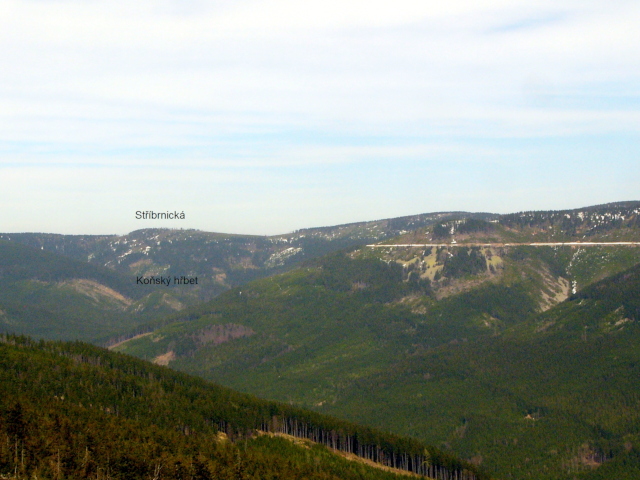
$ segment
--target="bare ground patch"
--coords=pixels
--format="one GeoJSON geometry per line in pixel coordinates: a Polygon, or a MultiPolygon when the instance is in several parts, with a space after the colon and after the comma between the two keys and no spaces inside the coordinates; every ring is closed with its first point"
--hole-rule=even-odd
{"type": "Polygon", "coordinates": [[[543,290],[541,293],[541,300],[539,305],[541,310],[545,311],[570,297],[571,283],[567,279],[560,277],[555,278],[551,273],[547,271],[541,272],[545,288],[547,292],[543,290]]]}
{"type": "Polygon", "coordinates": [[[177,299],[173,297],[166,293],[162,295],[162,303],[163,303],[172,309],[178,311],[183,309],[184,308],[184,304],[177,299]]]}
{"type": "Polygon", "coordinates": [[[91,298],[97,302],[106,299],[120,303],[124,308],[132,304],[132,300],[112,289],[95,281],[87,279],[74,279],[67,281],[61,282],[59,286],[68,286],[72,288],[76,291],[91,298]]]}
{"type": "MultiPolygon", "coordinates": [[[[358,456],[352,453],[343,452],[338,450],[326,447],[335,454],[340,456],[348,460],[364,464],[369,466],[375,468],[396,474],[421,478],[429,478],[412,472],[411,472],[386,466],[358,456]]],[[[285,438],[295,444],[304,448],[310,448],[310,446],[316,443],[308,439],[299,438],[287,434],[276,432],[257,431],[258,435],[268,435],[268,436],[285,438]]]]}
{"type": "Polygon", "coordinates": [[[151,362],[158,365],[167,366],[171,361],[175,360],[176,356],[174,352],[175,351],[170,351],[156,357],[151,362]]]}
{"type": "Polygon", "coordinates": [[[127,342],[133,340],[151,335],[154,332],[148,332],[146,333],[142,333],[123,340],[108,346],[107,349],[111,350],[122,345],[127,342]]]}

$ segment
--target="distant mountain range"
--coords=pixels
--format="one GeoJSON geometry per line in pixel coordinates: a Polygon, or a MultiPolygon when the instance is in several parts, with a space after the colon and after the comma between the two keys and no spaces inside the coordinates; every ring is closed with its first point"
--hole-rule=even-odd
{"type": "MultiPolygon", "coordinates": [[[[118,350],[171,366],[249,392],[341,416],[436,443],[481,464],[501,478],[597,478],[595,471],[624,473],[636,450],[624,447],[627,438],[635,438],[635,416],[625,417],[624,399],[615,396],[627,386],[622,379],[634,376],[622,362],[611,375],[624,383],[609,382],[613,389],[609,422],[627,426],[614,429],[589,416],[610,394],[603,384],[589,380],[602,374],[597,361],[600,343],[616,337],[618,331],[633,338],[639,316],[631,299],[640,297],[636,281],[620,282],[618,278],[637,278],[640,247],[459,247],[465,242],[526,242],[551,238],[563,241],[640,239],[639,204],[615,205],[572,211],[524,213],[485,220],[446,219],[386,241],[390,244],[456,240],[455,248],[354,248],[302,264],[298,269],[237,287],[208,303],[181,311],[139,332],[140,336],[117,346],[118,350]],[[600,311],[596,306],[613,294],[605,293],[586,308],[593,324],[610,326],[597,329],[582,323],[586,319],[567,310],[585,304],[585,292],[611,292],[620,289],[619,298],[600,311]],[[577,334],[547,337],[542,333],[561,324],[577,334]],[[574,384],[578,378],[585,384],[575,395],[551,385],[574,384]],[[550,381],[548,390],[541,388],[542,377],[550,381]],[[562,368],[575,365],[570,375],[562,368]]],[[[640,362],[640,350],[630,349],[623,354],[640,362]]]]}
{"type": "Polygon", "coordinates": [[[640,241],[640,202],[622,202],[564,211],[524,212],[505,215],[457,212],[431,214],[302,231],[275,237],[252,237],[177,230],[141,230],[122,237],[4,234],[0,243],[0,274],[7,289],[0,299],[0,329],[51,338],[85,338],[123,352],[261,396],[312,409],[435,444],[504,479],[571,479],[640,478],[640,389],[638,379],[640,320],[640,246],[543,247],[504,245],[517,243],[640,241]],[[198,276],[198,286],[138,285],[138,276],[198,276]],[[438,242],[439,247],[398,247],[393,245],[421,245],[438,242]]]}
{"type": "Polygon", "coordinates": [[[445,212],[303,230],[286,235],[266,237],[212,233],[193,230],[173,230],[151,229],[136,231],[124,236],[66,235],[39,233],[22,233],[0,234],[0,273],[5,287],[0,293],[0,330],[26,334],[53,339],[81,339],[103,344],[108,338],[123,339],[137,332],[137,326],[214,297],[234,286],[241,285],[254,279],[289,270],[305,260],[348,247],[382,239],[433,223],[443,218],[494,218],[491,214],[473,214],[462,212],[445,212]],[[140,283],[149,277],[171,279],[170,285],[140,283]],[[173,279],[185,276],[198,281],[193,285],[176,285],[173,279]]]}
{"type": "Polygon", "coordinates": [[[303,261],[345,248],[383,240],[432,224],[444,218],[465,218],[494,219],[495,214],[460,212],[439,212],[382,220],[300,230],[293,233],[268,237],[217,233],[191,230],[151,229],[138,230],[122,236],[110,235],[66,235],[39,233],[0,233],[0,239],[19,243],[113,270],[127,275],[146,276],[156,275],[198,277],[198,287],[172,289],[172,294],[188,305],[207,300],[232,287],[291,269],[303,261]]]}

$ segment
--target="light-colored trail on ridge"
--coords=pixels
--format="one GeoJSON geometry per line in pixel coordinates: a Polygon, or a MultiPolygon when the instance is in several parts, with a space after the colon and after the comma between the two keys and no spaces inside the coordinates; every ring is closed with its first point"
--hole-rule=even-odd
{"type": "Polygon", "coordinates": [[[640,246],[640,242],[533,242],[531,243],[437,243],[415,244],[371,244],[365,246],[375,248],[400,247],[498,247],[521,246],[569,246],[574,247],[597,246],[640,246]]]}

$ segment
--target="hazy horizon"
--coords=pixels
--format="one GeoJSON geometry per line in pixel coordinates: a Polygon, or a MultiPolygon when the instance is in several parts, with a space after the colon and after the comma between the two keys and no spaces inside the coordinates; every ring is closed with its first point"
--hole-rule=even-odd
{"type": "Polygon", "coordinates": [[[640,184],[640,61],[640,4],[632,1],[592,2],[457,1],[441,4],[414,1],[382,2],[205,1],[107,2],[6,0],[0,8],[0,183],[1,231],[82,234],[124,233],[143,228],[167,227],[259,235],[280,234],[300,229],[441,211],[480,211],[504,213],[526,210],[562,210],[637,198],[640,184]],[[161,223],[134,219],[136,210],[184,211],[187,219],[161,223]]]}
{"type": "MultiPolygon", "coordinates": [[[[325,225],[312,225],[291,229],[293,230],[265,234],[246,232],[239,232],[215,230],[211,230],[190,226],[179,226],[161,225],[162,221],[147,220],[158,224],[142,226],[133,230],[118,232],[101,232],[95,233],[79,232],[37,231],[1,231],[0,233],[5,234],[35,233],[42,234],[69,235],[94,235],[101,236],[116,235],[120,236],[129,234],[136,230],[155,229],[192,230],[213,233],[236,235],[261,236],[274,236],[290,234],[301,230],[318,228],[333,227],[358,223],[363,223],[379,221],[396,218],[408,217],[425,214],[450,213],[464,212],[469,213],[480,213],[505,214],[529,211],[537,211],[529,209],[525,210],[498,212],[462,210],[446,210],[430,212],[422,212],[394,217],[384,217],[358,220],[353,222],[327,224],[325,225]]],[[[573,210],[601,205],[599,204],[559,209],[548,209],[557,211],[568,210],[573,210]]],[[[640,200],[622,200],[608,203],[621,203],[640,202],[640,200]]]]}

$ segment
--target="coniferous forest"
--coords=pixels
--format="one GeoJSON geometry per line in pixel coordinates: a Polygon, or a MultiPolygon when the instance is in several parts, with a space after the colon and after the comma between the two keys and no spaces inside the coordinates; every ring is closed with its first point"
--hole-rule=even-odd
{"type": "Polygon", "coordinates": [[[149,230],[122,237],[89,238],[27,234],[16,237],[40,248],[0,240],[0,418],[0,477],[5,478],[168,478],[393,478],[403,474],[451,480],[494,478],[550,480],[633,479],[640,477],[639,383],[640,247],[605,243],[637,240],[639,203],[623,203],[562,212],[525,212],[502,216],[429,215],[424,217],[307,231],[296,237],[261,239],[270,256],[238,237],[225,242],[219,234],[149,230]],[[188,265],[199,276],[208,270],[218,296],[202,303],[203,291],[135,284],[137,272],[181,271],[188,265]],[[265,270],[247,276],[284,272],[258,280],[232,287],[218,261],[224,252],[234,252],[224,268],[256,270],[242,254],[263,255],[265,270]],[[346,231],[349,248],[314,258],[319,250],[293,262],[301,247],[322,239],[327,250],[346,231]],[[395,227],[402,235],[374,246],[357,246],[358,237],[369,241],[384,224],[382,239],[395,227]],[[558,242],[605,242],[590,247],[558,242]],[[95,345],[59,340],[88,339],[95,345]],[[113,269],[114,258],[125,262],[113,269]]]}
{"type": "Polygon", "coordinates": [[[0,472],[5,478],[28,479],[32,478],[219,479],[325,479],[398,478],[395,474],[340,457],[331,451],[345,452],[393,468],[441,479],[471,480],[490,478],[475,467],[439,450],[415,441],[281,404],[265,401],[126,356],[81,343],[36,342],[26,337],[4,336],[0,339],[0,388],[3,393],[0,405],[0,472]],[[277,435],[296,437],[297,444],[277,435]]]}

